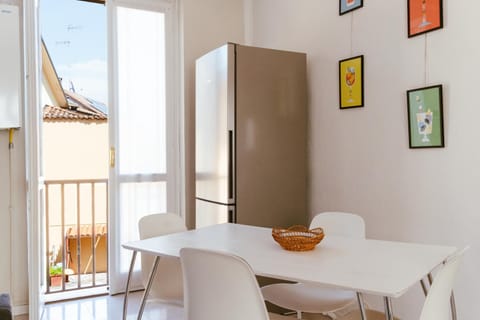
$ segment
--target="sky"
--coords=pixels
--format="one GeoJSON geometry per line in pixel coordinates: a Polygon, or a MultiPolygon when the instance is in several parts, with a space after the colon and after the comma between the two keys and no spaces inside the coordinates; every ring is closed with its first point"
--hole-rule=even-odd
{"type": "Polygon", "coordinates": [[[100,102],[107,103],[108,94],[107,89],[107,50],[106,7],[103,5],[75,0],[40,0],[40,23],[41,33],[58,75],[62,80],[62,86],[66,89],[71,89],[71,82],[77,93],[100,102]]]}

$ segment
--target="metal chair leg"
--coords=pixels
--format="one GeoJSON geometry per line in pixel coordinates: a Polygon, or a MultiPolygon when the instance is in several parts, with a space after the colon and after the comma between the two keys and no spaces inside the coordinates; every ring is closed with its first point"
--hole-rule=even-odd
{"type": "Polygon", "coordinates": [[[428,293],[428,290],[425,283],[423,279],[421,279],[420,282],[423,292],[425,296],[426,297],[428,293]]]}
{"type": "Polygon", "coordinates": [[[367,320],[367,317],[364,303],[362,294],[359,292],[357,292],[356,295],[357,295],[357,299],[359,306],[361,315],[361,319],[363,320],[367,320]]]}
{"type": "Polygon", "coordinates": [[[122,319],[125,320],[126,320],[127,314],[128,300],[129,288],[131,277],[135,263],[136,258],[137,254],[137,251],[133,251],[131,261],[127,278],[125,293],[124,297],[123,310],[123,315],[122,319]]]}
{"type": "Polygon", "coordinates": [[[385,319],[388,320],[393,320],[393,312],[391,298],[389,297],[384,297],[385,316],[385,319]]]}

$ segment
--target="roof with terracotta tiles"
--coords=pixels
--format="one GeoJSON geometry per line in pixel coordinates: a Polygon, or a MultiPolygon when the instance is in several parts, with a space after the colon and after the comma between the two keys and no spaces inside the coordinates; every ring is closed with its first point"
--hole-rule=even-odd
{"type": "Polygon", "coordinates": [[[86,113],[78,110],[73,109],[72,107],[68,108],[64,108],[53,106],[45,105],[43,112],[43,119],[46,120],[103,120],[107,120],[107,115],[103,114],[86,113]]]}
{"type": "Polygon", "coordinates": [[[43,119],[46,121],[56,121],[60,120],[67,121],[65,120],[74,121],[107,121],[108,117],[107,114],[95,106],[92,101],[76,93],[65,90],[65,95],[68,102],[68,108],[62,108],[62,107],[46,105],[43,110],[43,119]]]}

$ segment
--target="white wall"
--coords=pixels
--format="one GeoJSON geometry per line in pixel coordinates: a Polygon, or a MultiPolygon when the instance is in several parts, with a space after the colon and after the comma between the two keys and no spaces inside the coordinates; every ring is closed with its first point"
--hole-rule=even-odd
{"type": "MultiPolygon", "coordinates": [[[[445,28],[425,35],[407,39],[407,25],[406,0],[364,0],[364,7],[344,16],[338,16],[338,0],[256,0],[248,2],[252,9],[248,36],[254,45],[306,52],[308,56],[310,119],[310,214],[327,210],[341,210],[359,213],[365,218],[367,225],[367,237],[461,246],[469,244],[473,247],[466,255],[455,290],[459,319],[473,320],[478,318],[480,249],[480,157],[478,121],[480,117],[480,102],[478,86],[475,82],[475,70],[480,70],[480,44],[478,40],[480,2],[476,0],[444,1],[445,28]],[[442,149],[408,149],[406,90],[424,86],[425,56],[425,40],[427,45],[427,84],[443,84],[446,147],[442,149]],[[351,110],[338,110],[338,60],[359,54],[365,54],[365,107],[351,110]]],[[[403,298],[394,301],[394,311],[404,319],[417,319],[423,301],[420,286],[416,286],[403,298]]],[[[378,299],[373,299],[375,306],[382,307],[378,299]]]]}
{"type": "Polygon", "coordinates": [[[26,215],[26,206],[25,195],[26,191],[25,168],[24,135],[24,129],[15,130],[14,141],[14,149],[12,149],[13,201],[11,214],[9,208],[10,199],[9,172],[9,151],[8,146],[9,142],[8,131],[0,131],[0,240],[0,250],[2,257],[0,260],[0,292],[10,292],[10,281],[12,281],[12,286],[13,292],[11,292],[12,302],[15,306],[19,306],[28,304],[28,293],[27,246],[26,215]],[[12,223],[13,229],[10,228],[12,223]]]}
{"type": "Polygon", "coordinates": [[[195,189],[195,111],[195,60],[199,57],[213,49],[228,42],[243,43],[244,39],[243,20],[243,0],[181,0],[181,16],[183,31],[183,39],[182,43],[183,49],[184,76],[185,128],[186,186],[186,217],[187,226],[191,228],[195,225],[194,215],[195,205],[194,197],[195,189]]]}
{"type": "MultiPolygon", "coordinates": [[[[12,285],[12,302],[16,307],[28,304],[28,290],[27,253],[26,209],[25,192],[26,194],[25,162],[25,146],[24,129],[15,130],[14,139],[14,149],[12,149],[12,163],[13,189],[10,189],[9,174],[9,151],[8,146],[9,142],[8,131],[4,130],[0,131],[0,251],[1,255],[0,262],[0,292],[10,292],[10,285],[12,285]],[[13,193],[12,214],[10,213],[9,206],[11,190],[13,193]],[[13,226],[11,230],[11,222],[13,226]]],[[[0,3],[15,5],[20,7],[19,12],[22,12],[21,0],[0,0],[0,3]]]]}

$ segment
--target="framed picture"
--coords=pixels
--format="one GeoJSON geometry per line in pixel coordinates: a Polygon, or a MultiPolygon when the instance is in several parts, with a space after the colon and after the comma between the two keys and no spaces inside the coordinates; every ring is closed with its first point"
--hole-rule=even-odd
{"type": "Polygon", "coordinates": [[[443,15],[442,0],[408,0],[408,37],[413,37],[428,32],[439,29],[443,27],[443,15]]]}
{"type": "Polygon", "coordinates": [[[442,85],[436,85],[427,87],[409,90],[407,91],[409,142],[409,148],[427,148],[444,147],[443,114],[442,91],[442,85]]]}
{"type": "Polygon", "coordinates": [[[364,103],[364,55],[353,57],[339,61],[339,91],[340,109],[363,107],[364,103]]]}
{"type": "Polygon", "coordinates": [[[342,15],[354,10],[361,8],[363,5],[363,0],[339,0],[339,15],[342,15]]]}

